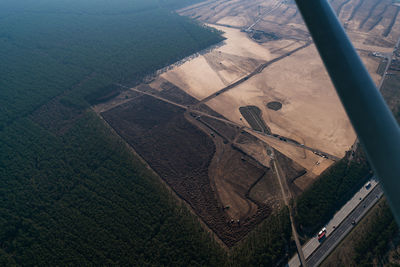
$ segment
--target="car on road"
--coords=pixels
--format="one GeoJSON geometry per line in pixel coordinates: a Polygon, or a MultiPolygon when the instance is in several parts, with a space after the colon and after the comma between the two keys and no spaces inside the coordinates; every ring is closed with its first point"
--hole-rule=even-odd
{"type": "Polygon", "coordinates": [[[369,188],[371,188],[371,182],[368,182],[365,186],[365,187],[368,191],[369,188]]]}
{"type": "Polygon", "coordinates": [[[327,231],[325,226],[324,228],[322,228],[320,232],[318,234],[318,241],[320,242],[324,241],[325,237],[326,239],[326,235],[327,231]]]}
{"type": "Polygon", "coordinates": [[[321,244],[326,238],[326,232],[322,232],[321,235],[318,235],[318,240],[321,244]]]}

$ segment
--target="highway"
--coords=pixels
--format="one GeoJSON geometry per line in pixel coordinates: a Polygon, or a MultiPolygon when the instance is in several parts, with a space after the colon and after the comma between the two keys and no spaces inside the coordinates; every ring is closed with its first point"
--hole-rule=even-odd
{"type": "MultiPolygon", "coordinates": [[[[382,188],[378,184],[368,196],[364,198],[361,202],[339,226],[330,234],[329,228],[327,238],[320,246],[315,240],[311,240],[303,247],[303,251],[307,259],[307,266],[318,266],[329,254],[347,234],[354,227],[351,223],[354,219],[357,223],[362,217],[378,200],[383,194],[382,188]]],[[[379,92],[381,89],[393,59],[393,55],[400,45],[400,38],[399,38],[391,55],[383,55],[388,61],[385,70],[378,86],[379,92]]],[[[294,256],[288,263],[289,266],[300,266],[298,256],[294,256]]],[[[355,151],[358,145],[357,140],[353,146],[352,151],[355,151]]],[[[354,197],[355,200],[357,197],[354,197]]]]}
{"type": "MultiPolygon", "coordinates": [[[[345,236],[351,231],[354,226],[351,222],[353,221],[358,222],[366,213],[379,199],[383,194],[382,188],[378,184],[372,191],[341,224],[325,241],[307,260],[307,266],[318,266],[330,253],[345,236]]],[[[399,47],[400,43],[400,38],[399,38],[393,51],[391,55],[385,55],[388,61],[383,75],[378,88],[379,92],[381,89],[383,84],[389,68],[392,62],[393,56],[395,52],[399,47]]]]}
{"type": "Polygon", "coordinates": [[[318,266],[330,253],[347,234],[356,226],[351,223],[354,221],[357,223],[380,198],[383,194],[383,191],[380,185],[377,185],[365,199],[357,206],[343,222],[339,225],[333,233],[326,238],[326,239],[319,247],[306,261],[308,266],[312,267],[314,266],[318,266]]]}
{"type": "MultiPolygon", "coordinates": [[[[326,235],[328,240],[336,231],[340,232],[340,226],[356,208],[363,204],[365,200],[368,196],[374,192],[375,188],[379,186],[378,181],[374,175],[368,182],[372,185],[367,189],[365,185],[361,187],[359,191],[353,195],[353,197],[344,205],[342,207],[325,226],[327,230],[326,235]]],[[[310,257],[320,249],[321,245],[318,240],[317,236],[313,236],[304,246],[303,244],[302,250],[307,260],[311,258],[310,257]]],[[[293,267],[299,267],[300,263],[297,254],[291,258],[292,259],[288,262],[288,266],[293,267]]],[[[367,205],[365,211],[369,210],[370,206],[367,205]]],[[[333,245],[332,249],[335,247],[333,245]]]]}

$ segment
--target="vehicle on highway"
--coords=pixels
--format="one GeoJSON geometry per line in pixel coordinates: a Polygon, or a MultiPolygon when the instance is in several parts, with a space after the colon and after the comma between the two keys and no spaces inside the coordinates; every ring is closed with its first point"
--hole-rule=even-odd
{"type": "Polygon", "coordinates": [[[318,235],[318,240],[321,244],[326,238],[326,232],[322,232],[322,233],[318,235]]]}
{"type": "Polygon", "coordinates": [[[318,240],[319,242],[323,242],[325,240],[327,231],[326,228],[326,227],[322,228],[321,230],[318,234],[318,240]]]}
{"type": "Polygon", "coordinates": [[[365,187],[368,191],[369,188],[371,188],[371,182],[368,182],[365,186],[365,187]]]}

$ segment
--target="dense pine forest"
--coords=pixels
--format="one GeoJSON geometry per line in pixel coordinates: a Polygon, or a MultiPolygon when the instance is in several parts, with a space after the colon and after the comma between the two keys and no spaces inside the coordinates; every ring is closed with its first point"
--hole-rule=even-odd
{"type": "MultiPolygon", "coordinates": [[[[167,1],[120,1],[1,1],[0,9],[0,148],[0,265],[140,265],[222,265],[225,261],[225,254],[203,229],[195,217],[182,207],[147,169],[127,149],[94,114],[88,111],[89,103],[85,100],[93,91],[115,82],[134,83],[153,71],[222,40],[220,34],[177,15],[169,9],[167,1]]],[[[190,1],[171,1],[174,8],[190,1]]]]}
{"type": "Polygon", "coordinates": [[[287,211],[283,210],[266,221],[230,255],[201,226],[197,218],[167,190],[153,173],[149,171],[94,113],[90,111],[90,104],[96,102],[96,93],[110,89],[109,85],[117,83],[135,84],[148,74],[193,53],[223,40],[220,33],[178,15],[171,10],[199,1],[187,0],[120,0],[110,1],[88,0],[33,0],[17,1],[6,0],[0,2],[0,169],[0,266],[116,265],[145,266],[219,266],[230,265],[239,266],[273,264],[283,265],[292,251],[290,226],[287,211]]]}
{"type": "Polygon", "coordinates": [[[363,185],[371,175],[369,166],[365,159],[358,161],[349,161],[347,156],[333,165],[323,173],[320,176],[317,181],[300,196],[296,202],[296,215],[295,220],[299,228],[299,232],[307,236],[313,235],[334,216],[334,215],[363,185]]]}
{"type": "MultiPolygon", "coordinates": [[[[1,50],[0,87],[0,128],[10,124],[16,119],[28,115],[51,98],[71,89],[84,80],[90,79],[95,86],[115,82],[133,82],[154,71],[223,39],[219,34],[175,14],[168,9],[159,7],[158,1],[137,0],[110,2],[101,0],[99,5],[96,1],[65,1],[65,5],[60,1],[41,1],[19,7],[15,4],[1,3],[0,18],[0,46],[1,50]]],[[[93,89],[86,85],[84,90],[77,90],[73,96],[75,104],[86,105],[80,102],[82,95],[88,93],[93,89]]]]}
{"type": "Polygon", "coordinates": [[[2,262],[21,265],[84,265],[131,265],[168,264],[180,266],[192,261],[195,265],[220,265],[225,257],[218,245],[211,241],[195,219],[184,207],[180,207],[161,186],[156,178],[136,160],[122,143],[111,137],[109,132],[94,114],[86,113],[70,130],[61,137],[52,135],[28,119],[22,119],[0,133],[1,165],[1,185],[0,234],[2,262]]]}
{"type": "Polygon", "coordinates": [[[288,208],[284,208],[278,213],[268,218],[252,232],[248,236],[241,245],[234,249],[230,258],[230,262],[232,266],[285,266],[288,258],[295,252],[295,245],[293,241],[291,244],[291,239],[292,231],[289,216],[289,212],[288,208]]]}
{"type": "MultiPolygon", "coordinates": [[[[370,215],[370,221],[366,223],[364,231],[357,240],[354,240],[354,261],[357,266],[370,266],[372,262],[377,261],[381,264],[388,263],[386,258],[389,250],[393,248],[397,262],[399,259],[399,254],[394,249],[396,244],[398,246],[398,235],[399,229],[396,223],[388,205],[386,201],[378,204],[378,207],[373,214],[370,215]]],[[[394,263],[393,266],[397,266],[394,263]]]]}

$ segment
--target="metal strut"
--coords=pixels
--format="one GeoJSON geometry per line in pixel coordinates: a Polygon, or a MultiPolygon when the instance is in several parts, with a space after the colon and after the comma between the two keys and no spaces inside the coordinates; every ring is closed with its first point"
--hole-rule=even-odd
{"type": "Polygon", "coordinates": [[[396,121],[356,52],[329,3],[325,0],[295,0],[298,7],[309,30],[321,57],[345,109],[373,168],[380,180],[392,211],[397,222],[400,227],[400,129],[396,121]]]}

